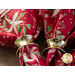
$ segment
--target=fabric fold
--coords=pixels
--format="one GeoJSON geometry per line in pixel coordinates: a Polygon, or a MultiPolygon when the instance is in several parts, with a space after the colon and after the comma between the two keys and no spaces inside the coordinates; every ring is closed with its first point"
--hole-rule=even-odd
{"type": "MultiPolygon", "coordinates": [[[[74,24],[74,9],[57,9],[51,10],[47,9],[49,10],[43,9],[45,10],[40,10],[42,11],[42,15],[44,20],[44,24],[46,25],[44,25],[45,33],[46,40],[52,38],[58,38],[62,40],[67,41],[68,39],[68,35],[69,37],[72,30],[73,30],[74,24]]],[[[50,48],[47,52],[49,53],[46,55],[46,64],[50,65],[51,67],[51,65],[54,66],[65,66],[66,65],[62,60],[63,53],[60,49],[52,48],[51,50],[50,48]],[[53,53],[53,57],[54,56],[56,56],[51,59],[53,60],[49,62],[48,60],[52,58],[48,56],[52,56],[52,54],[48,52],[53,49],[55,49],[56,50],[53,52],[56,52],[55,55],[53,53]]],[[[64,51],[66,51],[65,48],[64,51]]],[[[69,65],[68,63],[67,65],[69,65]]],[[[71,45],[70,46],[71,48],[71,45]]]]}
{"type": "MultiPolygon", "coordinates": [[[[35,39],[37,38],[40,32],[43,28],[43,20],[41,15],[39,15],[39,9],[11,9],[8,13],[4,12],[4,11],[2,12],[6,13],[3,17],[0,18],[0,37],[1,35],[0,39],[1,37],[0,41],[0,43],[1,41],[0,46],[4,46],[8,47],[6,46],[14,47],[14,44],[15,40],[21,36],[30,35],[32,35],[34,38],[35,39]]],[[[43,59],[40,54],[39,49],[36,45],[26,45],[24,46],[19,49],[19,61],[21,66],[25,65],[28,66],[44,66],[45,64],[43,59]]],[[[0,14],[3,15],[3,14],[4,13],[0,14]]]]}

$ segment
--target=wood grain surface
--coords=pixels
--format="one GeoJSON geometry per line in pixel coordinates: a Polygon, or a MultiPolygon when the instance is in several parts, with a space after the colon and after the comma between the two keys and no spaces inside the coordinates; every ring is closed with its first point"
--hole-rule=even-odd
{"type": "Polygon", "coordinates": [[[10,48],[0,47],[0,66],[18,66],[19,65],[18,58],[16,55],[16,50],[14,48],[10,48]]]}

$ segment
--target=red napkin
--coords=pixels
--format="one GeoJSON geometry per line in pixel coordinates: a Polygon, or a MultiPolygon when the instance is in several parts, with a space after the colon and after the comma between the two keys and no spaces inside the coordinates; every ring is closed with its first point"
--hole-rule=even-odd
{"type": "MultiPolygon", "coordinates": [[[[38,10],[34,9],[12,9],[6,13],[3,13],[6,12],[7,10],[7,8],[4,12],[0,14],[0,16],[3,14],[4,14],[0,19],[0,46],[3,46],[14,47],[14,43],[17,38],[23,35],[29,35],[29,34],[34,36],[34,38],[38,38],[37,37],[43,27],[42,19],[41,15],[39,15],[39,10],[37,9],[38,10]]],[[[37,66],[35,65],[39,66],[43,66],[45,65],[43,60],[40,54],[38,47],[35,45],[27,45],[19,49],[19,61],[21,66],[23,66],[24,63],[26,66],[37,66]]],[[[2,8],[0,12],[3,11],[2,8]]]]}
{"type": "MultiPolygon", "coordinates": [[[[41,10],[43,18],[45,23],[44,27],[45,31],[45,35],[46,39],[55,38],[57,37],[65,41],[67,41],[69,38],[67,37],[71,35],[68,34],[70,34],[74,26],[74,10],[72,9],[57,9],[51,10],[47,9],[49,10],[44,9],[46,10],[41,10]]],[[[46,51],[46,58],[45,62],[46,60],[46,65],[49,66],[49,65],[52,66],[61,66],[68,65],[74,65],[72,64],[71,64],[72,62],[70,64],[65,64],[62,60],[63,52],[60,50],[55,48],[51,48],[47,50],[46,51]]],[[[72,54],[74,57],[74,52],[72,54]]],[[[68,48],[68,43],[67,46],[68,48]]],[[[69,37],[71,38],[73,37],[69,37]]],[[[73,36],[74,38],[74,35],[73,36]]],[[[71,45],[70,46],[71,48],[71,45]]],[[[74,59],[73,60],[74,62],[74,59]]]]}

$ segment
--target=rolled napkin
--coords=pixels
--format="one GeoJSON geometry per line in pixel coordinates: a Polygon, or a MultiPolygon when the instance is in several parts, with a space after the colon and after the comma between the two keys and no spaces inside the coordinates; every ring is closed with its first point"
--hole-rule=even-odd
{"type": "Polygon", "coordinates": [[[45,64],[40,54],[39,50],[38,45],[34,43],[34,38],[35,40],[42,29],[43,27],[43,21],[41,15],[39,15],[39,10],[37,9],[38,10],[34,9],[10,9],[6,14],[5,12],[9,9],[4,10],[4,9],[2,10],[1,8],[2,13],[0,14],[1,17],[0,20],[0,46],[12,47],[17,46],[18,48],[17,52],[19,52],[19,61],[21,66],[25,65],[28,66],[44,66],[45,64]],[[1,15],[3,15],[2,17],[1,15]]]}
{"type": "MultiPolygon", "coordinates": [[[[73,50],[71,49],[68,51],[68,50],[66,50],[69,45],[68,44],[69,37],[72,38],[70,37],[72,32],[73,32],[74,22],[74,10],[72,9],[53,9],[55,10],[46,9],[48,10],[44,9],[46,10],[41,10],[41,11],[44,21],[45,26],[44,24],[45,34],[45,36],[49,47],[45,49],[45,52],[44,52],[46,56],[46,60],[45,61],[47,66],[50,66],[48,65],[53,66],[62,66],[69,65],[73,62],[71,61],[74,61],[73,57],[71,52],[68,52],[71,51],[73,50]]],[[[74,56],[74,51],[73,54],[74,56]]],[[[71,43],[70,46],[71,47],[71,43]]]]}

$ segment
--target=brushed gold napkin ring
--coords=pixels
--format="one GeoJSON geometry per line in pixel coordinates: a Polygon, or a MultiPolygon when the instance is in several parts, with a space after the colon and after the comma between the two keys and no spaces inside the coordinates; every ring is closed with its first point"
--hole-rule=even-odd
{"type": "Polygon", "coordinates": [[[58,38],[50,38],[52,39],[48,39],[47,42],[47,43],[49,47],[45,48],[44,51],[50,48],[57,48],[65,53],[63,54],[62,58],[62,61],[67,64],[71,63],[73,59],[72,55],[69,53],[67,53],[62,49],[62,47],[63,49],[66,44],[66,42],[58,38]]]}
{"type": "Polygon", "coordinates": [[[47,49],[52,48],[57,48],[64,52],[65,52],[62,48],[67,44],[62,40],[61,40],[58,38],[50,38],[52,39],[47,39],[47,43],[49,47],[45,48],[44,51],[47,49]]]}
{"type": "Polygon", "coordinates": [[[33,35],[23,35],[19,37],[15,40],[14,45],[19,48],[17,49],[16,54],[17,54],[20,48],[26,45],[37,45],[39,48],[39,45],[35,43],[33,43],[34,39],[33,35]]]}

